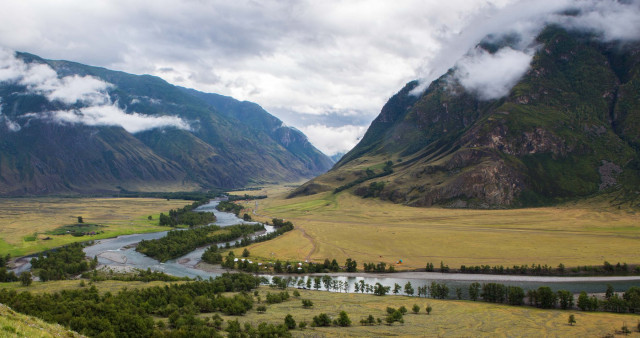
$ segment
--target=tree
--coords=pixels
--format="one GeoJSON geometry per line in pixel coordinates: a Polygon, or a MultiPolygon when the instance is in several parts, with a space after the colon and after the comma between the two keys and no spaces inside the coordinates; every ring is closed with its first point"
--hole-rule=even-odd
{"type": "Polygon", "coordinates": [[[344,327],[349,326],[351,325],[351,321],[346,312],[345,311],[341,311],[339,315],[339,317],[337,321],[338,325],[344,327]]]}
{"type": "Polygon", "coordinates": [[[576,322],[574,314],[571,314],[569,317],[568,322],[572,327],[576,322]]]}
{"type": "Polygon", "coordinates": [[[557,297],[555,293],[549,287],[543,286],[538,288],[537,293],[537,305],[542,308],[554,308],[557,301],[557,297]]]}
{"type": "Polygon", "coordinates": [[[390,287],[388,286],[386,287],[379,283],[376,283],[374,289],[374,294],[378,296],[383,296],[390,291],[390,287]]]}
{"type": "Polygon", "coordinates": [[[586,292],[582,291],[579,296],[578,298],[577,305],[582,311],[586,311],[589,310],[590,306],[590,303],[589,298],[586,292]]]}
{"type": "Polygon", "coordinates": [[[356,261],[351,259],[352,258],[348,258],[346,261],[346,271],[349,272],[356,272],[357,270],[357,263],[356,261]]]}
{"type": "Polygon", "coordinates": [[[462,288],[457,287],[455,291],[456,291],[456,295],[458,300],[461,300],[463,296],[462,293],[462,288]]]}
{"type": "Polygon", "coordinates": [[[561,309],[567,309],[573,307],[573,295],[570,291],[564,290],[559,290],[557,293],[560,304],[561,309]]]}
{"type": "Polygon", "coordinates": [[[250,253],[248,249],[246,248],[245,248],[242,253],[242,257],[246,257],[245,258],[250,256],[250,253]]]}
{"type": "Polygon", "coordinates": [[[471,283],[469,287],[469,291],[470,299],[474,301],[476,301],[478,298],[480,294],[480,284],[477,282],[473,282],[475,283],[471,283]]]}
{"type": "Polygon", "coordinates": [[[607,284],[607,288],[606,290],[605,297],[608,301],[612,297],[614,293],[614,289],[612,285],[611,284],[607,284]]]}
{"type": "Polygon", "coordinates": [[[152,220],[153,218],[150,214],[148,217],[148,220],[152,220]]]}
{"type": "Polygon", "coordinates": [[[393,293],[396,294],[398,294],[401,289],[401,287],[398,283],[394,283],[393,293]]]}
{"type": "Polygon", "coordinates": [[[318,316],[314,316],[313,319],[313,326],[320,327],[326,326],[330,326],[331,325],[331,321],[329,316],[328,315],[324,313],[320,313],[318,316]]]}
{"type": "Polygon", "coordinates": [[[427,305],[426,310],[427,314],[430,315],[431,310],[432,312],[432,307],[429,305],[427,305]]]}
{"type": "Polygon", "coordinates": [[[77,219],[77,223],[84,223],[83,218],[82,216],[78,216],[77,219]]]}
{"type": "Polygon", "coordinates": [[[407,295],[412,296],[414,294],[414,290],[410,282],[407,282],[404,287],[404,290],[407,295]]]}
{"type": "Polygon", "coordinates": [[[412,311],[416,314],[418,314],[420,310],[420,307],[416,304],[414,304],[412,308],[412,311]]]}
{"type": "Polygon", "coordinates": [[[32,283],[32,277],[31,272],[28,271],[21,273],[20,278],[21,284],[24,286],[30,286],[32,283]]]}
{"type": "Polygon", "coordinates": [[[309,308],[313,306],[313,302],[310,300],[306,299],[302,299],[302,304],[304,308],[309,308]]]}
{"type": "Polygon", "coordinates": [[[286,327],[290,330],[295,329],[296,325],[296,323],[294,319],[291,314],[287,314],[287,315],[284,320],[284,323],[286,327]]]}

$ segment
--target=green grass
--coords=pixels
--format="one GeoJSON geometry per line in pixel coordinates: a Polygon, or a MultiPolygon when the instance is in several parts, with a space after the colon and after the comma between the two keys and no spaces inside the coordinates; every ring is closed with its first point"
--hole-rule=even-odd
{"type": "Polygon", "coordinates": [[[166,213],[171,209],[178,208],[191,203],[188,201],[145,198],[24,198],[14,199],[2,198],[0,202],[0,254],[4,255],[8,253],[15,257],[31,254],[78,241],[95,240],[128,234],[163,231],[168,229],[157,225],[160,211],[166,213]],[[87,236],[77,237],[70,235],[54,235],[49,232],[67,231],[60,228],[75,223],[78,216],[82,216],[87,224],[99,224],[104,227],[100,228],[103,233],[87,236]],[[152,220],[148,220],[148,216],[152,216],[152,220]]]}
{"type": "Polygon", "coordinates": [[[40,319],[18,313],[0,303],[0,337],[80,337],[82,336],[72,331],[70,331],[59,325],[47,323],[40,319]]]}

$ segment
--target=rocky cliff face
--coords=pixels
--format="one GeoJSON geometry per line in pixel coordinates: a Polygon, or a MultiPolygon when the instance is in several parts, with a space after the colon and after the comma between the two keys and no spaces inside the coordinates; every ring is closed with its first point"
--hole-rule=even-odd
{"type": "Polygon", "coordinates": [[[640,98],[637,94],[640,81],[640,45],[636,43],[602,43],[588,35],[569,32],[557,27],[548,27],[536,39],[539,46],[528,71],[504,98],[485,100],[468,91],[449,73],[434,82],[418,97],[409,93],[416,83],[411,83],[389,101],[378,118],[374,121],[361,142],[340,161],[331,171],[300,188],[298,192],[331,190],[357,178],[356,172],[369,168],[375,168],[388,161],[393,161],[393,173],[361,182],[352,192],[368,197],[376,182],[385,186],[376,196],[396,202],[415,206],[444,205],[458,207],[495,207],[536,205],[596,194],[603,191],[624,190],[632,195],[639,190],[640,98]]]}

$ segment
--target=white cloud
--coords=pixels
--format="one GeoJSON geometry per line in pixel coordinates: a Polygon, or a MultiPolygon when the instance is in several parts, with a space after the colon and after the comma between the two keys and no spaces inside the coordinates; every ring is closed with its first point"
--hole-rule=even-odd
{"type": "Polygon", "coordinates": [[[46,58],[65,59],[138,74],[145,73],[159,76],[175,84],[255,102],[272,112],[303,110],[298,119],[292,114],[287,115],[288,123],[301,129],[310,124],[331,125],[336,113],[344,117],[348,125],[366,125],[376,117],[385,101],[411,80],[422,78],[423,88],[451,68],[487,34],[511,32],[523,36],[522,44],[511,48],[522,51],[546,22],[557,22],[565,26],[600,31],[605,39],[634,38],[639,37],[638,1],[592,0],[389,0],[325,0],[240,1],[126,0],[97,1],[65,0],[28,0],[2,3],[3,18],[0,22],[0,45],[37,54],[46,58]],[[560,17],[553,13],[577,7],[581,12],[577,17],[560,17]],[[356,110],[360,116],[349,115],[356,110]]]}
{"type": "Polygon", "coordinates": [[[72,110],[64,110],[49,112],[48,115],[56,121],[66,123],[77,123],[92,126],[121,126],[130,133],[135,133],[151,129],[166,127],[173,127],[181,129],[190,129],[190,127],[186,122],[179,118],[174,116],[150,116],[137,113],[126,113],[118,107],[114,105],[101,105],[99,106],[93,106],[72,110]]]}
{"type": "Polygon", "coordinates": [[[346,152],[353,148],[364,134],[367,128],[366,126],[345,125],[340,127],[331,127],[319,124],[304,126],[301,130],[317,148],[326,154],[335,154],[339,152],[346,152]]]}
{"type": "MultiPolygon", "coordinates": [[[[0,49],[0,82],[11,82],[25,86],[28,91],[45,96],[50,101],[56,101],[67,105],[80,104],[84,106],[78,109],[62,110],[40,113],[29,113],[28,117],[43,118],[49,118],[54,121],[66,123],[78,123],[93,126],[103,125],[120,126],[132,133],[163,127],[173,127],[181,129],[190,129],[189,124],[177,116],[152,116],[135,113],[127,113],[111,102],[108,91],[113,85],[94,77],[73,75],[60,78],[54,69],[45,64],[33,63],[26,63],[15,56],[14,52],[4,49],[0,49]]],[[[0,109],[0,114],[10,131],[19,131],[22,127],[17,123],[9,120],[6,116],[2,116],[0,109]]]]}
{"type": "Polygon", "coordinates": [[[478,48],[468,55],[464,57],[456,64],[456,71],[454,75],[461,84],[469,91],[476,93],[481,99],[485,100],[496,99],[507,95],[511,89],[527,71],[533,56],[533,52],[529,51],[518,51],[507,47],[500,50],[496,54],[491,54],[483,49],[478,48]]]}

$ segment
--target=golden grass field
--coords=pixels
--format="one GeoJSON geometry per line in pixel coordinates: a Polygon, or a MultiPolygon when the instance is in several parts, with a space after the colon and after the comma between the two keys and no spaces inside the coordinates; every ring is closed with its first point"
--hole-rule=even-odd
{"type": "MultiPolygon", "coordinates": [[[[267,310],[263,315],[253,310],[241,317],[222,317],[226,320],[238,319],[241,323],[250,322],[254,327],[260,322],[283,323],[286,315],[291,314],[297,322],[305,321],[310,325],[313,317],[323,312],[336,319],[340,311],[346,311],[352,322],[351,327],[337,327],[297,329],[290,332],[295,336],[362,336],[377,337],[384,336],[465,337],[494,336],[543,337],[602,337],[621,329],[622,325],[627,325],[633,332],[632,336],[640,336],[636,329],[639,319],[638,315],[556,310],[543,310],[530,307],[518,307],[470,301],[439,300],[402,296],[387,296],[381,297],[372,295],[335,293],[319,291],[299,290],[301,295],[299,299],[292,297],[287,301],[279,304],[267,305],[267,310]],[[361,326],[359,321],[370,314],[385,321],[386,307],[398,308],[403,305],[410,311],[404,316],[405,324],[361,326]],[[303,308],[300,299],[312,299],[314,306],[308,310],[303,308]],[[568,324],[569,314],[575,314],[576,323],[573,327],[568,324]],[[411,309],[414,304],[420,305],[420,312],[414,315],[411,309]],[[431,314],[427,315],[425,309],[428,303],[432,308],[431,314]]],[[[280,290],[267,287],[260,287],[260,295],[263,302],[267,292],[279,292],[280,290]]]]}
{"type": "Polygon", "coordinates": [[[174,200],[143,198],[28,198],[10,199],[2,198],[0,202],[0,254],[4,255],[9,253],[13,256],[21,256],[41,251],[73,242],[113,237],[118,235],[166,230],[167,228],[158,226],[158,216],[160,212],[166,213],[173,208],[181,207],[192,202],[181,200],[174,200]],[[57,228],[63,225],[77,223],[77,216],[82,216],[85,223],[98,223],[106,226],[102,235],[75,237],[69,235],[47,235],[46,232],[57,228]],[[33,241],[25,240],[37,233],[37,239],[33,241]],[[152,220],[146,219],[151,214],[152,220]],[[51,236],[51,240],[43,239],[51,236]]]}
{"type": "MultiPolygon", "coordinates": [[[[274,240],[249,246],[252,257],[268,260],[274,257],[286,260],[299,261],[309,260],[318,262],[335,258],[342,264],[349,256],[359,263],[380,261],[396,265],[397,270],[423,268],[428,261],[438,267],[441,261],[453,268],[463,265],[498,265],[547,264],[554,267],[561,263],[568,267],[583,265],[602,265],[603,261],[640,264],[640,213],[636,210],[611,208],[604,200],[565,204],[561,206],[521,209],[489,210],[449,209],[436,207],[426,208],[412,208],[375,199],[362,199],[346,191],[335,195],[330,192],[290,199],[284,197],[293,188],[267,187],[260,191],[236,192],[240,194],[268,194],[268,199],[258,200],[257,220],[267,221],[274,217],[284,218],[293,222],[296,229],[274,240]],[[403,265],[396,264],[402,258],[403,265]]],[[[255,208],[255,201],[245,202],[246,208],[255,208]]]]}

